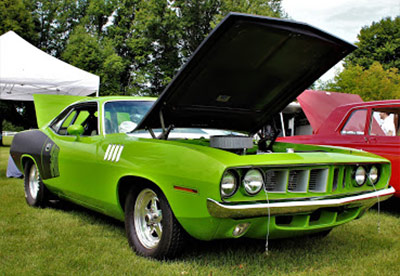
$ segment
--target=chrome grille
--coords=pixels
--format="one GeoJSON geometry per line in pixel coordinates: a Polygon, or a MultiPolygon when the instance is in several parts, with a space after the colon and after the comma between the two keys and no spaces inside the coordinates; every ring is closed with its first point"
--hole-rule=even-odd
{"type": "Polygon", "coordinates": [[[286,192],[287,180],[287,175],[288,171],[286,170],[268,170],[265,175],[266,175],[266,181],[265,186],[267,191],[276,192],[286,192]]]}
{"type": "Polygon", "coordinates": [[[308,173],[309,175],[308,170],[290,170],[289,173],[288,187],[288,191],[295,192],[305,192],[307,191],[308,173]]]}
{"type": "Polygon", "coordinates": [[[309,191],[312,192],[325,192],[326,190],[328,173],[328,169],[312,169],[310,172],[309,191]]]}
{"type": "Polygon", "coordinates": [[[289,172],[288,189],[290,191],[295,191],[298,185],[299,172],[301,172],[297,170],[293,170],[289,172]]]}
{"type": "Polygon", "coordinates": [[[266,176],[266,182],[265,187],[267,191],[274,191],[277,185],[277,179],[275,171],[270,170],[272,171],[267,171],[266,176]]]}
{"type": "Polygon", "coordinates": [[[318,170],[311,170],[310,174],[309,189],[311,190],[315,190],[315,189],[317,185],[317,176],[318,170]]]}
{"type": "MultiPolygon", "coordinates": [[[[327,191],[328,184],[329,168],[302,169],[296,168],[294,169],[270,169],[265,172],[265,187],[268,192],[285,192],[302,193],[311,192],[322,193],[327,191]]],[[[339,175],[339,170],[337,170],[336,183],[337,183],[339,175]]]]}

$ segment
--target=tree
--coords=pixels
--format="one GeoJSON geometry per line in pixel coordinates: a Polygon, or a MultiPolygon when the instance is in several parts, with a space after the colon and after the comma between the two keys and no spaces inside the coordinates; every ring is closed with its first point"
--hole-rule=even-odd
{"type": "Polygon", "coordinates": [[[37,34],[36,33],[32,15],[30,13],[25,4],[23,0],[2,0],[0,3],[0,35],[12,30],[17,33],[22,37],[30,42],[36,42],[37,38],[37,34]]]}
{"type": "Polygon", "coordinates": [[[35,0],[25,0],[27,5],[32,13],[35,26],[35,30],[39,36],[38,41],[34,45],[52,55],[56,57],[60,57],[65,48],[65,46],[74,27],[78,25],[85,16],[90,2],[92,0],[43,0],[39,1],[35,0]]]}
{"type": "Polygon", "coordinates": [[[179,69],[181,62],[179,55],[179,42],[181,35],[179,20],[175,11],[171,7],[167,1],[151,0],[140,2],[139,9],[136,14],[134,25],[135,30],[127,42],[131,51],[135,53],[133,60],[131,75],[131,79],[128,91],[134,94],[155,96],[160,94],[164,88],[171,80],[177,70],[179,69]]]}
{"type": "Polygon", "coordinates": [[[172,7],[177,8],[177,14],[180,20],[182,33],[182,38],[181,42],[182,46],[182,54],[185,60],[192,54],[204,39],[219,22],[230,12],[235,12],[251,14],[268,16],[281,18],[286,16],[283,11],[281,5],[281,0],[175,0],[172,7]]]}
{"type": "Polygon", "coordinates": [[[217,16],[218,21],[224,17],[227,13],[232,12],[236,12],[266,16],[282,18],[280,17],[286,17],[281,6],[281,0],[221,0],[221,7],[220,11],[219,16],[217,16]]]}
{"type": "Polygon", "coordinates": [[[328,82],[320,88],[326,90],[356,94],[360,95],[364,101],[391,99],[400,99],[400,76],[398,68],[392,68],[385,70],[379,62],[374,62],[367,70],[359,65],[348,65],[343,71],[336,75],[333,82],[328,82]]]}
{"type": "Polygon", "coordinates": [[[116,94],[120,94],[121,88],[120,84],[121,74],[124,69],[124,64],[121,57],[117,55],[112,45],[110,40],[106,38],[102,40],[99,39],[97,32],[93,34],[88,33],[83,26],[77,26],[71,35],[65,50],[62,55],[62,58],[69,63],[75,66],[83,69],[100,76],[101,82],[101,89],[102,95],[116,94]]]}
{"type": "Polygon", "coordinates": [[[182,65],[192,54],[204,39],[211,31],[215,25],[216,15],[220,12],[221,2],[220,0],[175,0],[173,6],[176,10],[179,21],[181,33],[180,34],[181,38],[179,43],[180,43],[181,54],[183,58],[181,61],[182,65]]]}
{"type": "Polygon", "coordinates": [[[400,69],[400,16],[393,19],[389,18],[385,18],[377,22],[373,22],[371,26],[363,27],[358,36],[359,42],[355,43],[358,47],[345,61],[345,67],[357,65],[367,69],[376,61],[382,65],[384,69],[395,68],[400,69]]]}

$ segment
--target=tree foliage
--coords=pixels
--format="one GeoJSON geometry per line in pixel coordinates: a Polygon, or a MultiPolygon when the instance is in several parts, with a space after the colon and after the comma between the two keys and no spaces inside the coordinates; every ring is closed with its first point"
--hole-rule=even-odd
{"type": "Polygon", "coordinates": [[[395,68],[400,69],[400,15],[395,18],[385,18],[377,22],[373,22],[371,26],[367,26],[362,28],[358,36],[359,41],[355,44],[359,47],[345,60],[345,67],[352,65],[359,65],[364,68],[369,68],[376,61],[382,65],[384,69],[395,68]]]}
{"type": "Polygon", "coordinates": [[[322,88],[326,90],[342,92],[346,93],[359,94],[364,101],[391,99],[400,99],[400,76],[398,68],[392,68],[385,70],[379,62],[374,62],[367,70],[359,65],[348,65],[348,67],[334,77],[334,81],[326,84],[322,88]]]}
{"type": "Polygon", "coordinates": [[[390,99],[400,99],[400,16],[393,19],[389,18],[384,18],[378,22],[374,22],[369,26],[362,28],[358,36],[359,42],[357,42],[358,49],[346,58],[343,71],[337,73],[333,80],[326,83],[319,84],[319,89],[358,94],[366,101],[390,99]]]}
{"type": "Polygon", "coordinates": [[[36,43],[38,36],[35,30],[34,19],[31,14],[28,8],[22,0],[2,0],[0,3],[0,35],[12,30],[17,33],[22,37],[32,43],[36,43]]]}

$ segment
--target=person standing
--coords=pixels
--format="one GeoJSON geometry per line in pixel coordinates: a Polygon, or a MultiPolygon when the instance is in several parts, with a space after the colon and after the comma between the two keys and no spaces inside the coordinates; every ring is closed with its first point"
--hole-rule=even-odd
{"type": "Polygon", "coordinates": [[[380,118],[384,121],[383,122],[381,126],[382,129],[387,136],[395,136],[395,127],[393,122],[393,118],[387,113],[385,112],[381,112],[380,114],[380,118]]]}

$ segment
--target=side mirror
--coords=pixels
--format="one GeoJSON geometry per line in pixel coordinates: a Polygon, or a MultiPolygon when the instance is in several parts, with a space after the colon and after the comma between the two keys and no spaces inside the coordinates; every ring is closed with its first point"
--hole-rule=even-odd
{"type": "Polygon", "coordinates": [[[81,125],[75,124],[77,125],[72,125],[68,126],[67,131],[68,134],[77,136],[78,139],[79,137],[79,136],[83,134],[84,130],[83,126],[81,125]]]}

